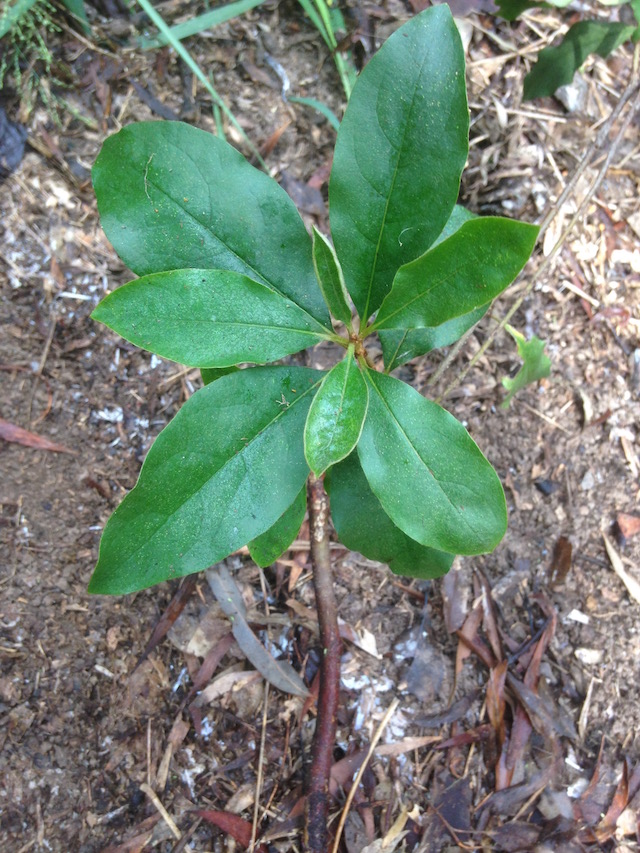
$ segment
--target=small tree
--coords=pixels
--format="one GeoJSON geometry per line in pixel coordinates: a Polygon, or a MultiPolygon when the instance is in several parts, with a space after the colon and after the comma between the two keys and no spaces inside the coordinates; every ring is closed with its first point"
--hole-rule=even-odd
{"type": "Polygon", "coordinates": [[[144,463],[138,483],[112,515],[102,536],[99,560],[89,587],[92,593],[122,594],[201,570],[246,544],[258,565],[270,565],[294,541],[306,511],[306,482],[310,478],[312,549],[322,642],[326,650],[311,785],[309,850],[326,850],[326,788],[337,698],[339,647],[328,554],[326,477],[334,526],[343,543],[403,574],[431,579],[448,571],[454,555],[490,552],[504,535],[507,521],[504,495],[496,473],[456,418],[389,373],[409,360],[455,341],[483,315],[492,300],[512,282],[533,250],[537,228],[499,217],[478,218],[455,204],[468,151],[468,119],[463,48],[448,7],[439,5],[416,16],[389,38],[358,78],[338,133],[329,190],[332,243],[315,229],[310,238],[291,200],[280,187],[219,138],[181,123],[155,122],[130,125],[106,141],[92,173],[103,227],[122,260],[141,277],[110,294],[92,314],[131,342],[168,359],[201,369],[206,386],[194,394],[157,438],[144,463]],[[342,347],[344,356],[329,372],[272,362],[329,340],[342,347]],[[366,350],[373,333],[381,340],[385,369],[377,370],[366,350]]]}

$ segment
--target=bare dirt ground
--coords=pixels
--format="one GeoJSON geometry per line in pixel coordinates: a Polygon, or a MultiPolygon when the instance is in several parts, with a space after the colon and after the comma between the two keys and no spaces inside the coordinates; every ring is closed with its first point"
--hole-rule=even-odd
{"type": "MultiPolygon", "coordinates": [[[[402,367],[402,375],[445,405],[464,423],[501,475],[509,502],[510,531],[494,555],[460,561],[447,579],[428,585],[395,578],[386,568],[335,547],[336,588],[347,641],[335,773],[335,815],[389,706],[397,699],[347,816],[342,850],[638,850],[640,604],[632,584],[640,582],[640,535],[622,542],[612,526],[621,512],[638,517],[640,393],[640,174],[636,118],[622,138],[606,174],[557,257],[532,280],[600,168],[609,145],[595,155],[522,278],[479,325],[441,378],[433,375],[442,355],[402,367]],[[553,365],[551,377],[522,391],[506,411],[501,380],[518,366],[513,340],[502,330],[466,375],[471,359],[519,296],[524,298],[510,323],[547,341],[553,365]],[[603,531],[631,579],[626,587],[605,549],[603,531]]],[[[199,375],[136,350],[88,318],[98,299],[128,276],[101,232],[88,172],[104,137],[129,121],[158,117],[159,109],[213,131],[210,100],[166,50],[144,53],[134,48],[133,23],[116,19],[96,25],[97,44],[62,32],[54,48],[72,75],[65,97],[92,127],[63,111],[59,128],[41,106],[28,119],[32,148],[0,188],[0,417],[69,449],[60,454],[0,439],[0,849],[4,851],[202,851],[246,849],[258,786],[258,829],[264,850],[300,850],[300,804],[314,711],[266,686],[235,647],[224,642],[230,630],[201,577],[169,636],[135,669],[150,635],[178,587],[169,584],[127,598],[90,598],[85,591],[95,560],[102,526],[136,477],[152,440],[200,383],[199,375]],[[208,683],[208,694],[189,713],[184,701],[209,649],[228,650],[208,683]],[[225,833],[200,809],[238,815],[225,833]]],[[[461,198],[474,211],[542,221],[627,85],[631,64],[628,52],[586,64],[583,100],[572,113],[555,100],[521,104],[522,80],[532,52],[556,34],[558,18],[538,13],[513,26],[479,14],[465,19],[473,142],[461,198]]],[[[309,220],[326,228],[326,178],[335,134],[320,115],[281,100],[281,81],[264,58],[269,54],[287,71],[293,93],[318,98],[341,114],[340,84],[321,41],[293,3],[269,4],[188,44],[274,171],[287,184],[309,220]]],[[[294,550],[263,576],[243,554],[228,559],[256,620],[268,601],[271,620],[259,636],[288,655],[311,682],[318,662],[304,527],[294,550]]],[[[410,14],[394,2],[352,11],[378,42],[410,14]]]]}

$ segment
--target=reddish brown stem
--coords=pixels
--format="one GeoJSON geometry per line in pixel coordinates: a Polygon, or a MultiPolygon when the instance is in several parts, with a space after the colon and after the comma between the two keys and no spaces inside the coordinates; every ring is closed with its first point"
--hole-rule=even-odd
{"type": "Polygon", "coordinates": [[[328,853],[329,782],[336,734],[336,723],[339,695],[341,650],[342,646],[337,623],[337,612],[330,558],[329,522],[329,502],[322,481],[311,474],[308,484],[308,496],[311,557],[317,609],[323,656],[320,669],[320,682],[315,733],[312,748],[312,760],[309,778],[306,811],[306,850],[310,853],[328,853]]]}

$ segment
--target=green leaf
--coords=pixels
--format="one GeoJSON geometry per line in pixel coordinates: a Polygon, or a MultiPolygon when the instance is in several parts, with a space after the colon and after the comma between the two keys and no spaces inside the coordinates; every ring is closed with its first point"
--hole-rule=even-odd
{"type": "Polygon", "coordinates": [[[454,343],[482,318],[488,309],[488,306],[483,306],[469,313],[445,322],[436,327],[420,329],[379,331],[379,336],[382,348],[386,371],[390,372],[399,366],[415,358],[426,354],[436,349],[448,346],[454,343]]]}
{"type": "Polygon", "coordinates": [[[91,31],[83,0],[61,0],[62,4],[67,10],[79,25],[85,35],[90,35],[91,31]]]}
{"type": "Polygon", "coordinates": [[[442,231],[434,242],[431,248],[434,248],[455,233],[465,223],[471,220],[478,218],[478,215],[469,210],[462,205],[456,204],[453,209],[450,216],[445,225],[442,231]]]}
{"type": "Polygon", "coordinates": [[[242,362],[262,363],[277,360],[312,345],[328,337],[326,330],[308,314],[294,303],[264,285],[232,271],[183,269],[149,275],[120,287],[104,299],[94,310],[92,317],[108,326],[127,340],[158,355],[189,366],[206,367],[226,367],[242,362]]]}
{"type": "Polygon", "coordinates": [[[529,2],[529,0],[497,0],[497,5],[498,9],[497,14],[508,21],[513,21],[525,11],[528,11],[529,9],[542,7],[547,8],[549,4],[542,2],[529,2]]]}
{"type": "Polygon", "coordinates": [[[298,494],[294,501],[272,527],[258,537],[249,542],[248,546],[251,557],[257,565],[264,568],[274,563],[289,547],[299,533],[306,511],[307,506],[305,485],[298,494]]]}
{"type": "Polygon", "coordinates": [[[306,459],[312,471],[318,476],[325,472],[329,467],[347,456],[355,447],[360,437],[367,410],[368,400],[367,386],[357,363],[354,358],[354,347],[350,346],[346,357],[327,374],[310,407],[304,433],[304,443],[306,459]]]}
{"type": "Polygon", "coordinates": [[[535,226],[499,217],[482,217],[468,220],[450,237],[414,261],[400,268],[393,282],[393,288],[382,304],[372,328],[430,328],[470,312],[489,303],[511,283],[526,263],[533,249],[539,229],[535,226]]]}
{"type": "Polygon", "coordinates": [[[302,438],[308,408],[322,374],[301,367],[269,366],[236,371],[197,391],[156,439],[145,461],[138,482],[109,519],[101,539],[99,560],[89,586],[91,593],[124,594],[203,569],[261,535],[275,523],[296,498],[310,471],[304,458],[302,438]]]}
{"type": "MultiPolygon", "coordinates": [[[[399,366],[414,358],[424,355],[435,349],[451,345],[481,319],[489,308],[487,306],[453,319],[435,327],[411,330],[382,330],[378,333],[381,343],[386,371],[390,372],[399,366]]],[[[433,249],[453,234],[466,222],[478,217],[461,205],[456,204],[443,230],[433,245],[433,249]]]]}
{"type": "Polygon", "coordinates": [[[523,99],[528,100],[551,95],[561,86],[571,83],[575,73],[582,65],[590,54],[594,53],[604,58],[634,34],[635,28],[622,23],[587,20],[578,22],[571,27],[558,46],[543,49],[538,56],[538,60],[524,80],[523,99]]]}
{"type": "Polygon", "coordinates": [[[453,416],[406,384],[390,376],[368,370],[365,375],[370,391],[368,413],[358,446],[360,462],[372,490],[393,522],[408,536],[426,546],[450,553],[477,554],[492,550],[504,535],[507,523],[505,497],[497,475],[463,427],[453,416]]]}
{"type": "Polygon", "coordinates": [[[236,371],[240,368],[233,366],[222,368],[202,368],[200,371],[203,382],[205,386],[210,384],[223,376],[236,371]]]}
{"type": "Polygon", "coordinates": [[[359,461],[357,452],[352,452],[348,457],[330,469],[325,476],[325,485],[330,497],[331,517],[340,541],[348,548],[361,553],[370,559],[387,564],[394,573],[417,578],[434,578],[446,573],[451,566],[453,555],[424,546],[410,538],[393,523],[370,488],[359,461]]]}
{"type": "Polygon", "coordinates": [[[124,263],[138,275],[185,268],[229,269],[265,284],[293,301],[331,331],[330,319],[315,278],[309,236],[291,198],[270,177],[254,168],[230,145],[211,134],[179,122],[152,121],[129,125],[106,140],[92,172],[102,227],[124,263]]]}
{"type": "Polygon", "coordinates": [[[534,335],[529,342],[519,331],[507,324],[505,328],[516,342],[518,355],[522,359],[523,363],[516,375],[512,378],[504,377],[501,384],[508,390],[508,395],[501,404],[501,408],[507,408],[515,394],[527,385],[549,376],[551,368],[551,360],[544,352],[546,343],[534,335]]]}
{"type": "Polygon", "coordinates": [[[348,294],[346,289],[342,272],[333,248],[325,236],[313,226],[313,259],[316,275],[320,288],[330,312],[334,317],[342,322],[350,329],[352,324],[352,313],[348,303],[348,294]]]}
{"type": "Polygon", "coordinates": [[[397,268],[424,253],[438,236],[448,219],[458,195],[460,178],[468,152],[468,113],[465,86],[464,55],[460,37],[447,5],[426,9],[395,32],[369,62],[357,80],[338,133],[329,188],[331,232],[349,291],[363,322],[377,309],[390,289],[397,268]]]}

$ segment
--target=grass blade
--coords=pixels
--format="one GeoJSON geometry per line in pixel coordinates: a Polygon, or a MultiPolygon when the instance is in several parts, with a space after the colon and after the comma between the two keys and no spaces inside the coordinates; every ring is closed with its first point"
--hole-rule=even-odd
{"type": "Polygon", "coordinates": [[[35,4],[38,0],[19,0],[16,4],[10,8],[8,4],[5,4],[0,18],[0,38],[4,37],[35,4]]]}
{"type": "Polygon", "coordinates": [[[325,117],[334,130],[337,132],[339,127],[339,120],[333,111],[325,104],[313,98],[304,97],[290,96],[287,100],[293,103],[297,103],[311,108],[315,110],[325,117]]]}
{"type": "MultiPolygon", "coordinates": [[[[205,30],[213,28],[234,18],[262,4],[265,0],[239,0],[199,15],[171,28],[170,31],[174,39],[178,41],[200,33],[205,30]]],[[[138,41],[141,48],[145,50],[160,47],[168,43],[167,36],[161,32],[157,37],[150,38],[141,37],[138,41]]]]}

